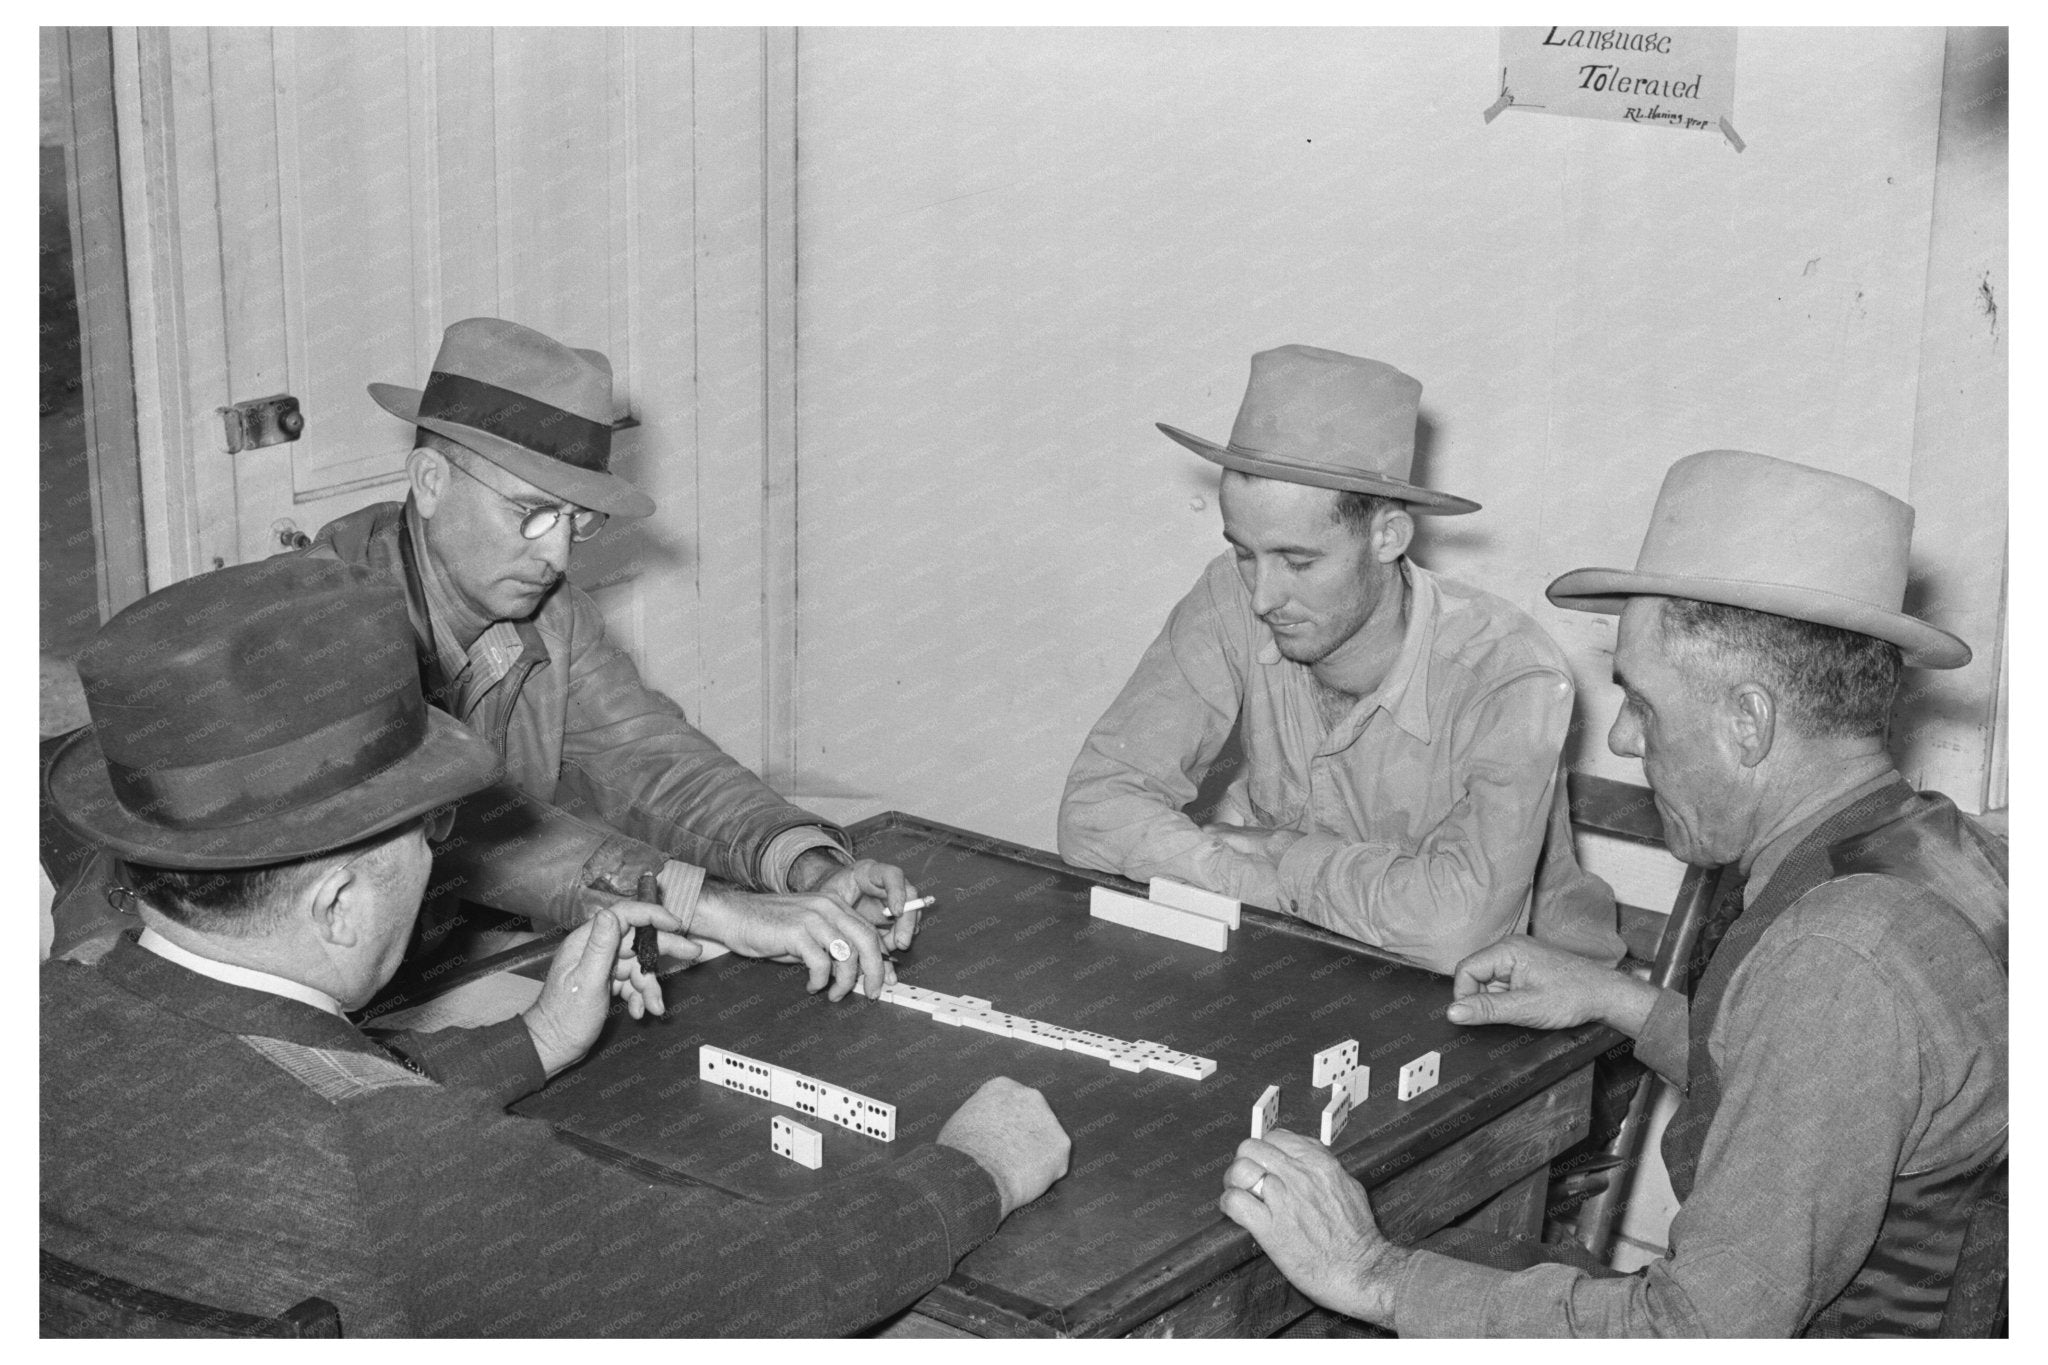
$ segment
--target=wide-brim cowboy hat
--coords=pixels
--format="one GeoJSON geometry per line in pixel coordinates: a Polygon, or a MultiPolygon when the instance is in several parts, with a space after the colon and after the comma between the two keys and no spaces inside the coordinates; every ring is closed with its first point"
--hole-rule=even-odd
{"type": "Polygon", "coordinates": [[[1561,608],[1617,614],[1630,597],[1648,595],[1686,598],[1760,611],[1864,634],[1899,646],[1907,665],[1940,670],[1968,664],[1972,651],[1960,638],[1901,611],[1907,584],[1913,508],[1863,481],[1750,452],[1713,449],[1674,462],[1663,481],[1635,569],[1581,568],[1559,576],[1545,592],[1561,608]]]}
{"type": "Polygon", "coordinates": [[[600,352],[568,347],[533,329],[496,318],[468,318],[448,326],[424,390],[383,383],[367,385],[374,402],[401,420],[449,438],[550,494],[583,507],[625,517],[645,517],[656,509],[651,497],[609,471],[612,434],[612,374],[608,359],[600,352]]]}
{"type": "Polygon", "coordinates": [[[1227,445],[1216,443],[1164,423],[1155,423],[1163,433],[1209,461],[1248,475],[1397,499],[1415,513],[1454,515],[1480,510],[1477,502],[1418,486],[1411,479],[1421,384],[1396,368],[1377,361],[1304,345],[1290,345],[1254,354],[1247,389],[1227,445]]]}
{"type": "Polygon", "coordinates": [[[94,724],[67,739],[47,769],[47,793],[66,821],[125,860],[178,869],[244,869],[316,855],[400,826],[489,785],[503,769],[493,747],[451,717],[427,707],[419,692],[416,648],[402,592],[363,566],[304,556],[284,556],[197,576],[142,599],[105,625],[78,659],[94,724]]]}

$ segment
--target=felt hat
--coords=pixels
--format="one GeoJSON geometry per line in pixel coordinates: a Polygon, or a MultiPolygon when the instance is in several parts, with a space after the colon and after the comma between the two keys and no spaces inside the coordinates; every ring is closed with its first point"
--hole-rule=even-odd
{"type": "Polygon", "coordinates": [[[152,594],[119,613],[94,636],[77,660],[93,722],[57,751],[46,776],[50,798],[67,820],[122,858],[179,870],[254,867],[314,855],[392,828],[484,787],[502,768],[490,744],[421,699],[415,640],[402,590],[367,567],[293,554],[205,573],[152,594]]]}
{"type": "Polygon", "coordinates": [[[449,438],[552,495],[586,508],[627,517],[645,517],[655,510],[652,498],[608,471],[612,432],[612,373],[608,359],[600,352],[568,347],[531,328],[497,318],[469,318],[448,326],[424,391],[372,382],[367,389],[378,406],[407,422],[449,438]]]}
{"type": "Polygon", "coordinates": [[[1160,422],[1162,433],[1213,462],[1249,475],[1333,489],[1355,491],[1400,500],[1416,513],[1447,515],[1477,511],[1480,504],[1417,486],[1410,481],[1421,384],[1388,364],[1310,346],[1288,345],[1253,355],[1248,386],[1226,447],[1160,422]]]}
{"type": "Polygon", "coordinates": [[[1635,569],[1583,568],[1564,574],[1548,585],[1547,598],[1559,607],[1613,614],[1633,595],[1680,597],[1751,609],[1865,634],[1901,647],[1907,665],[1934,669],[1960,667],[1971,659],[1971,649],[1958,638],[1903,612],[1914,511],[1910,505],[1860,480],[1751,452],[1713,449],[1674,462],[1663,481],[1635,569]]]}

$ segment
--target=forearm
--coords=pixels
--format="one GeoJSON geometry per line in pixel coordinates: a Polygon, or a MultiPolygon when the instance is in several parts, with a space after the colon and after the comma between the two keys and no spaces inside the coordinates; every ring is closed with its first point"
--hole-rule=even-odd
{"type": "Polygon", "coordinates": [[[585,892],[594,885],[630,895],[641,873],[659,870],[664,860],[659,850],[588,821],[510,786],[499,784],[462,802],[450,839],[437,847],[429,897],[451,894],[531,919],[541,927],[567,928],[583,922],[598,906],[585,892]]]}

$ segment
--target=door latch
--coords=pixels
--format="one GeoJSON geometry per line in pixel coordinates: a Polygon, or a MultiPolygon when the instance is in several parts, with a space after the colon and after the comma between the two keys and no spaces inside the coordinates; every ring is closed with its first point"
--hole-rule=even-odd
{"type": "Polygon", "coordinates": [[[250,449],[298,440],[304,429],[305,420],[296,396],[280,394],[246,401],[218,409],[223,416],[228,454],[250,449]]]}

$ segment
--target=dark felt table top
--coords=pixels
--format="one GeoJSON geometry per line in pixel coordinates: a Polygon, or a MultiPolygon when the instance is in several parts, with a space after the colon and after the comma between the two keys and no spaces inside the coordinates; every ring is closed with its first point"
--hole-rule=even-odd
{"type": "Polygon", "coordinates": [[[1074,1141],[1069,1175],[962,1262],[948,1288],[1062,1331],[1105,1330],[1178,1272],[1207,1279],[1257,1250],[1216,1208],[1221,1179],[1266,1084],[1283,1086],[1281,1125],[1314,1136],[1328,1092],[1310,1087],[1311,1055],[1342,1038],[1359,1038],[1372,1092],[1337,1142],[1340,1157],[1370,1188],[1589,1062],[1618,1036],[1596,1027],[1550,1033],[1498,1027],[1465,1030],[1443,1020],[1451,982],[1294,920],[1249,908],[1222,955],[1088,917],[1089,886],[1131,884],[1067,868],[1050,855],[892,813],[854,827],[861,854],[900,864],[920,892],[940,898],[897,967],[899,979],[1068,1027],[1157,1042],[1218,1061],[1207,1080],[1117,1070],[1103,1060],[936,1022],[920,1012],[851,995],[837,1005],[804,993],[802,968],[728,956],[667,978],[664,1019],[614,1018],[588,1061],[515,1109],[556,1124],[570,1140],[658,1179],[694,1179],[758,1200],[790,1195],[853,1176],[935,1137],[946,1117],[988,1077],[1003,1074],[1041,1090],[1074,1141]],[[697,1047],[705,1042],[895,1104],[898,1136],[890,1145],[698,1079],[697,1047]],[[770,1118],[781,1113],[823,1133],[824,1168],[813,1172],[769,1151],[770,1118]],[[1443,1054],[1439,1087],[1408,1103],[1395,1098],[1399,1066],[1431,1048],[1443,1054]]]}

